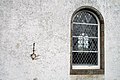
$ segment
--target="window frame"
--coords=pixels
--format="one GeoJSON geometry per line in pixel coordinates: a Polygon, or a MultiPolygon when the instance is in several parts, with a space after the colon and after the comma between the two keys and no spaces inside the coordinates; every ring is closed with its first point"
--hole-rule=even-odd
{"type": "Polygon", "coordinates": [[[70,41],[70,74],[73,75],[84,75],[88,74],[86,75],[90,74],[88,75],[100,74],[104,74],[104,21],[102,16],[100,12],[96,9],[90,6],[83,6],[79,8],[73,13],[71,20],[71,32],[70,36],[71,34],[70,38],[71,36],[70,41]],[[99,48],[100,52],[99,50],[100,58],[100,68],[98,69],[91,69],[93,68],[87,69],[89,68],[85,69],[73,69],[72,66],[72,34],[73,22],[72,24],[74,16],[81,11],[83,10],[86,10],[92,12],[94,14],[96,15],[94,15],[96,19],[98,18],[97,22],[98,20],[98,24],[99,30],[98,28],[99,32],[98,30],[100,36],[98,37],[101,39],[98,39],[99,43],[98,41],[99,45],[99,48]]]}

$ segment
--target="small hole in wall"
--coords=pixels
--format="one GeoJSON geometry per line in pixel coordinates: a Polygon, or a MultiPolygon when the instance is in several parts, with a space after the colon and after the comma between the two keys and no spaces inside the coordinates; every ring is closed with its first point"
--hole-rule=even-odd
{"type": "Polygon", "coordinates": [[[39,80],[36,78],[32,79],[35,80],[39,80]]]}

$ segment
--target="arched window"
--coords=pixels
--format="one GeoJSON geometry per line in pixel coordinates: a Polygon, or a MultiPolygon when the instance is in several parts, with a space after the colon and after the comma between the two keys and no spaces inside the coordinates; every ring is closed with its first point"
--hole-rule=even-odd
{"type": "Polygon", "coordinates": [[[75,12],[72,17],[71,24],[71,74],[103,74],[104,72],[104,35],[103,18],[102,16],[95,8],[91,7],[82,7],[75,11],[75,12]]]}

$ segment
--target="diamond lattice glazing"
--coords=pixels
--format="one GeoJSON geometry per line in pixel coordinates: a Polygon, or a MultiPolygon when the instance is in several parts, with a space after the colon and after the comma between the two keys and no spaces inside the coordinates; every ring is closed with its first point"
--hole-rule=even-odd
{"type": "Polygon", "coordinates": [[[83,65],[98,65],[98,24],[96,18],[91,13],[84,11],[80,11],[82,12],[77,13],[77,16],[76,14],[73,20],[72,40],[72,60],[73,64],[78,65],[76,64],[83,65]]]}

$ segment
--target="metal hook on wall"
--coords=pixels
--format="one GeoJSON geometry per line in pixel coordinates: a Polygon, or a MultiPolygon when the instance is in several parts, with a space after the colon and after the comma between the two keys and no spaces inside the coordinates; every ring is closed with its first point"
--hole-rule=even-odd
{"type": "Polygon", "coordinates": [[[32,60],[36,60],[39,55],[36,55],[35,52],[35,43],[33,43],[33,53],[29,56],[31,56],[32,60]]]}

